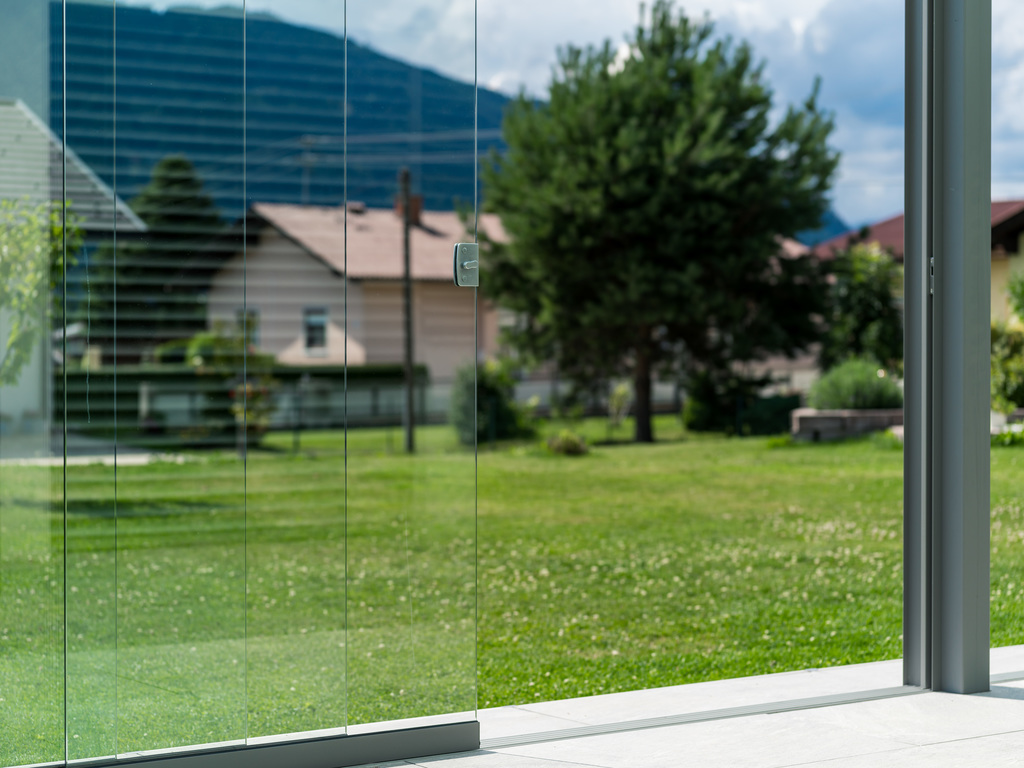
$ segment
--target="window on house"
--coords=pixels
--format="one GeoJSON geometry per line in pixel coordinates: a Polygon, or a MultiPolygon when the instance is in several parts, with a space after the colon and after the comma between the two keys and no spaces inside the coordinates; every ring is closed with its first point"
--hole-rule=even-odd
{"type": "Polygon", "coordinates": [[[305,347],[307,354],[321,354],[325,352],[326,346],[326,331],[328,314],[326,308],[319,307],[315,308],[305,308],[304,313],[304,331],[305,347]]]}

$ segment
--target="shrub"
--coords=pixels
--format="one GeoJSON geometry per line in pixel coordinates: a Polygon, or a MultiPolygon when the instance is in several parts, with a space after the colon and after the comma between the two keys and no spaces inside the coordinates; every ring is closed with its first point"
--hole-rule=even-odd
{"type": "Polygon", "coordinates": [[[1024,405],[1024,328],[994,322],[991,327],[991,407],[998,412],[1009,414],[1016,408],[1024,405]]]}
{"type": "Polygon", "coordinates": [[[508,362],[489,361],[479,367],[471,364],[457,370],[450,402],[450,418],[460,441],[466,445],[473,445],[475,441],[488,441],[531,436],[534,432],[527,409],[519,406],[514,399],[514,382],[508,362]]]}
{"type": "Polygon", "coordinates": [[[903,407],[903,392],[888,373],[872,360],[853,358],[833,368],[814,384],[809,395],[809,406],[819,409],[885,409],[903,407]]]}
{"type": "Polygon", "coordinates": [[[686,428],[695,432],[714,431],[743,435],[777,435],[790,429],[790,412],[800,406],[799,395],[760,397],[756,392],[770,382],[766,379],[750,379],[736,378],[723,382],[717,382],[707,375],[696,375],[691,380],[687,389],[687,396],[683,411],[683,423],[686,428]]]}
{"type": "Polygon", "coordinates": [[[875,447],[884,450],[903,450],[903,440],[894,433],[891,428],[884,431],[879,431],[871,433],[870,440],[875,447]]]}
{"type": "Polygon", "coordinates": [[[626,382],[620,382],[613,387],[608,398],[608,411],[609,425],[610,429],[618,429],[624,420],[628,412],[632,396],[630,384],[626,382]]]}
{"type": "Polygon", "coordinates": [[[1024,445],[1024,425],[1018,424],[1008,426],[998,433],[991,436],[991,445],[994,447],[1018,447],[1024,445]]]}
{"type": "Polygon", "coordinates": [[[555,453],[570,456],[577,456],[585,454],[590,450],[584,438],[576,433],[568,429],[563,429],[556,435],[549,438],[547,442],[549,450],[555,453]]]}

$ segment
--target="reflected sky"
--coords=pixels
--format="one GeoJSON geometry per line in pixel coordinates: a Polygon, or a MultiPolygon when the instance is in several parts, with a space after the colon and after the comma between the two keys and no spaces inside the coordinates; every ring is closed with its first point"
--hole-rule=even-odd
{"type": "MultiPolygon", "coordinates": [[[[823,78],[822,101],[838,115],[835,143],[844,155],[835,195],[835,208],[852,225],[895,214],[902,208],[903,4],[892,0],[697,0],[684,4],[691,14],[710,13],[720,32],[751,40],[757,54],[768,61],[767,71],[781,104],[805,98],[817,74],[823,78]]],[[[512,94],[523,87],[533,95],[544,95],[558,45],[598,43],[607,38],[617,45],[638,21],[639,4],[633,0],[518,0],[511,2],[488,0],[479,3],[479,78],[482,85],[512,94]]],[[[472,76],[475,0],[354,0],[348,3],[348,27],[353,39],[387,53],[465,80],[472,76]]],[[[1024,92],[1024,5],[1012,0],[994,0],[994,93],[993,195],[997,198],[1024,196],[1024,142],[1020,142],[1024,92]]],[[[248,10],[268,12],[286,20],[341,32],[345,26],[342,0],[248,0],[248,10]]],[[[190,4],[217,8],[223,0],[195,0],[190,4]]],[[[163,9],[179,3],[131,3],[163,9]]]]}

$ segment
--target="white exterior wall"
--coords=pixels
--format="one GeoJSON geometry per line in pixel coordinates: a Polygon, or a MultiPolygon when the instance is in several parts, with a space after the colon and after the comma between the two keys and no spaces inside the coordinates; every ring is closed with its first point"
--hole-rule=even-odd
{"type": "MultiPolygon", "coordinates": [[[[248,249],[244,264],[245,289],[244,298],[246,307],[259,313],[258,345],[261,351],[272,354],[282,363],[296,365],[343,365],[345,361],[345,281],[325,265],[273,230],[267,230],[257,246],[248,249]],[[328,314],[327,343],[324,350],[306,351],[303,322],[305,308],[326,307],[328,314]]],[[[208,298],[208,322],[211,328],[217,320],[234,324],[243,305],[243,256],[235,255],[215,278],[208,298]]],[[[349,305],[355,316],[349,318],[350,327],[355,330],[358,326],[361,303],[358,284],[349,283],[349,305]]],[[[353,335],[348,342],[348,363],[358,365],[367,362],[366,351],[353,335]]]]}
{"type": "MultiPolygon", "coordinates": [[[[475,359],[474,290],[456,286],[452,283],[432,282],[417,282],[413,287],[415,361],[426,365],[434,382],[439,383],[451,380],[457,368],[475,359]]],[[[359,331],[352,330],[367,351],[367,363],[400,363],[403,359],[402,286],[399,282],[367,281],[362,284],[363,310],[363,325],[359,331]]]]}
{"type": "MultiPolygon", "coordinates": [[[[342,365],[345,361],[345,279],[276,232],[268,231],[256,247],[249,248],[245,263],[245,302],[248,309],[259,313],[259,350],[274,355],[280,363],[296,365],[342,365]],[[305,350],[303,311],[312,307],[325,307],[328,311],[327,348],[318,355],[305,350]]],[[[427,365],[435,383],[452,379],[457,368],[475,359],[474,291],[443,282],[417,282],[413,289],[415,353],[416,362],[427,365]]],[[[348,287],[348,363],[353,365],[403,362],[402,289],[401,282],[350,280],[348,287]]],[[[243,304],[243,260],[240,254],[231,259],[213,281],[208,299],[208,323],[211,328],[218,321],[234,324],[243,304]]]]}

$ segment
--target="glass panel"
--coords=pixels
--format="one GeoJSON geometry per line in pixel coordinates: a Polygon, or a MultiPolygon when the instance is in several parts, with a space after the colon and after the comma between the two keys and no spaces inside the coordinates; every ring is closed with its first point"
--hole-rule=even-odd
{"type": "Polygon", "coordinates": [[[244,254],[244,22],[241,4],[228,4],[208,13],[182,7],[159,13],[147,8],[117,7],[117,153],[119,190],[146,225],[145,234],[118,251],[118,394],[138,409],[118,433],[119,452],[149,452],[150,460],[118,468],[118,672],[118,745],[120,753],[245,739],[246,665],[246,460],[251,383],[246,365],[244,329],[217,322],[209,310],[218,288],[237,309],[246,306],[243,276],[229,270],[230,278],[218,284],[216,277],[244,254]]]}
{"type": "MultiPolygon", "coordinates": [[[[902,208],[903,7],[877,3],[873,15],[854,2],[777,3],[720,1],[687,6],[689,25],[674,15],[651,27],[663,3],[647,4],[638,38],[636,5],[622,4],[607,14],[572,13],[539,26],[527,6],[482,10],[480,79],[503,92],[480,91],[480,135],[498,127],[483,105],[505,101],[504,142],[483,171],[483,209],[499,212],[502,225],[481,219],[483,291],[498,309],[484,318],[483,353],[496,364],[480,378],[500,414],[500,392],[513,386],[520,413],[532,413],[533,434],[523,437],[495,422],[480,453],[481,705],[487,707],[900,657],[902,451],[898,438],[883,431],[900,422],[902,232],[878,231],[852,253],[837,234],[890,217],[902,208]],[[876,358],[849,375],[886,394],[872,419],[805,414],[798,434],[790,437],[792,412],[807,404],[812,385],[826,371],[853,354],[876,358]],[[776,131],[790,104],[801,114],[817,73],[823,77],[815,108],[824,132],[801,146],[765,138],[776,131]],[[763,187],[759,184],[802,154],[812,177],[763,187]],[[862,49],[847,44],[854,29],[879,42],[866,64],[862,49]],[[842,155],[835,175],[819,138],[842,155]],[[879,431],[846,441],[856,422],[879,431]],[[701,31],[703,6],[709,8],[715,28],[701,31]]],[[[853,688],[900,684],[897,664],[853,682],[853,688]]],[[[832,398],[819,407],[836,411],[869,405],[832,398]]]]}
{"type": "Polygon", "coordinates": [[[347,244],[349,368],[348,372],[349,722],[353,725],[433,715],[464,719],[475,707],[475,427],[474,420],[476,291],[453,286],[452,244],[474,238],[474,7],[410,0],[387,3],[348,6],[347,244]],[[403,284],[404,222],[409,219],[410,291],[403,284]],[[410,325],[415,371],[402,371],[410,325]]]}
{"type": "MultiPolygon", "coordinates": [[[[63,452],[59,412],[54,412],[52,380],[59,375],[63,317],[62,155],[60,143],[47,129],[50,104],[47,75],[53,69],[57,90],[61,89],[59,49],[47,45],[51,32],[60,40],[60,24],[51,30],[46,4],[0,1],[0,95],[0,271],[0,735],[0,766],[64,760],[64,621],[63,452]]],[[[74,227],[67,227],[69,252],[76,256],[74,227]]]]}
{"type": "MultiPolygon", "coordinates": [[[[117,658],[117,508],[115,498],[115,466],[117,419],[113,317],[108,298],[113,292],[109,265],[113,242],[119,237],[114,172],[114,4],[109,2],[87,7],[76,5],[68,7],[65,48],[67,74],[63,91],[51,77],[51,126],[75,154],[66,156],[64,193],[71,213],[80,220],[86,242],[73,263],[67,265],[65,287],[66,323],[58,395],[65,419],[67,522],[66,562],[67,574],[67,747],[69,760],[116,754],[117,658]]],[[[51,30],[58,31],[62,7],[51,2],[51,30]]],[[[62,42],[58,34],[51,34],[51,46],[58,49],[62,42]]]]}
{"type": "MultiPolygon", "coordinates": [[[[296,3],[266,0],[255,6],[250,3],[247,24],[247,248],[244,266],[246,311],[260,325],[250,329],[249,369],[257,389],[250,413],[261,435],[248,456],[248,725],[251,738],[346,727],[345,365],[346,361],[344,253],[345,5],[340,2],[317,3],[315,17],[297,17],[296,3]]],[[[210,306],[211,317],[232,317],[239,307],[217,292],[210,306]]]]}
{"type": "MultiPolygon", "coordinates": [[[[0,92],[21,100],[0,101],[0,230],[4,286],[0,313],[0,513],[0,763],[12,764],[108,757],[427,715],[467,716],[475,708],[475,390],[476,292],[451,285],[451,245],[475,237],[474,12],[431,22],[445,37],[406,60],[408,43],[391,37],[393,18],[364,8],[356,41],[347,40],[344,4],[322,4],[314,18],[268,0],[262,7],[152,7],[139,3],[0,0],[5,26],[0,32],[0,92]],[[402,294],[403,221],[394,208],[399,168],[412,172],[403,207],[411,222],[411,303],[402,294]],[[410,373],[403,368],[404,304],[417,350],[410,373]],[[416,454],[404,455],[403,424],[415,435],[416,454]],[[345,486],[350,467],[359,481],[352,495],[345,486]],[[14,341],[26,362],[9,365],[14,341]]],[[[411,4],[402,10],[420,31],[438,8],[411,4]]]]}
{"type": "MultiPolygon", "coordinates": [[[[67,194],[72,212],[83,220],[85,246],[66,274],[67,324],[60,401],[67,404],[68,755],[72,760],[245,738],[245,413],[234,405],[246,397],[243,335],[208,322],[207,301],[213,274],[243,250],[243,24],[241,12],[223,8],[216,14],[153,10],[112,3],[68,3],[66,7],[67,94],[51,89],[51,123],[68,141],[67,194]]],[[[226,283],[238,306],[244,306],[243,283],[226,283]]],[[[51,3],[51,18],[60,20],[61,4],[51,3]]]]}

